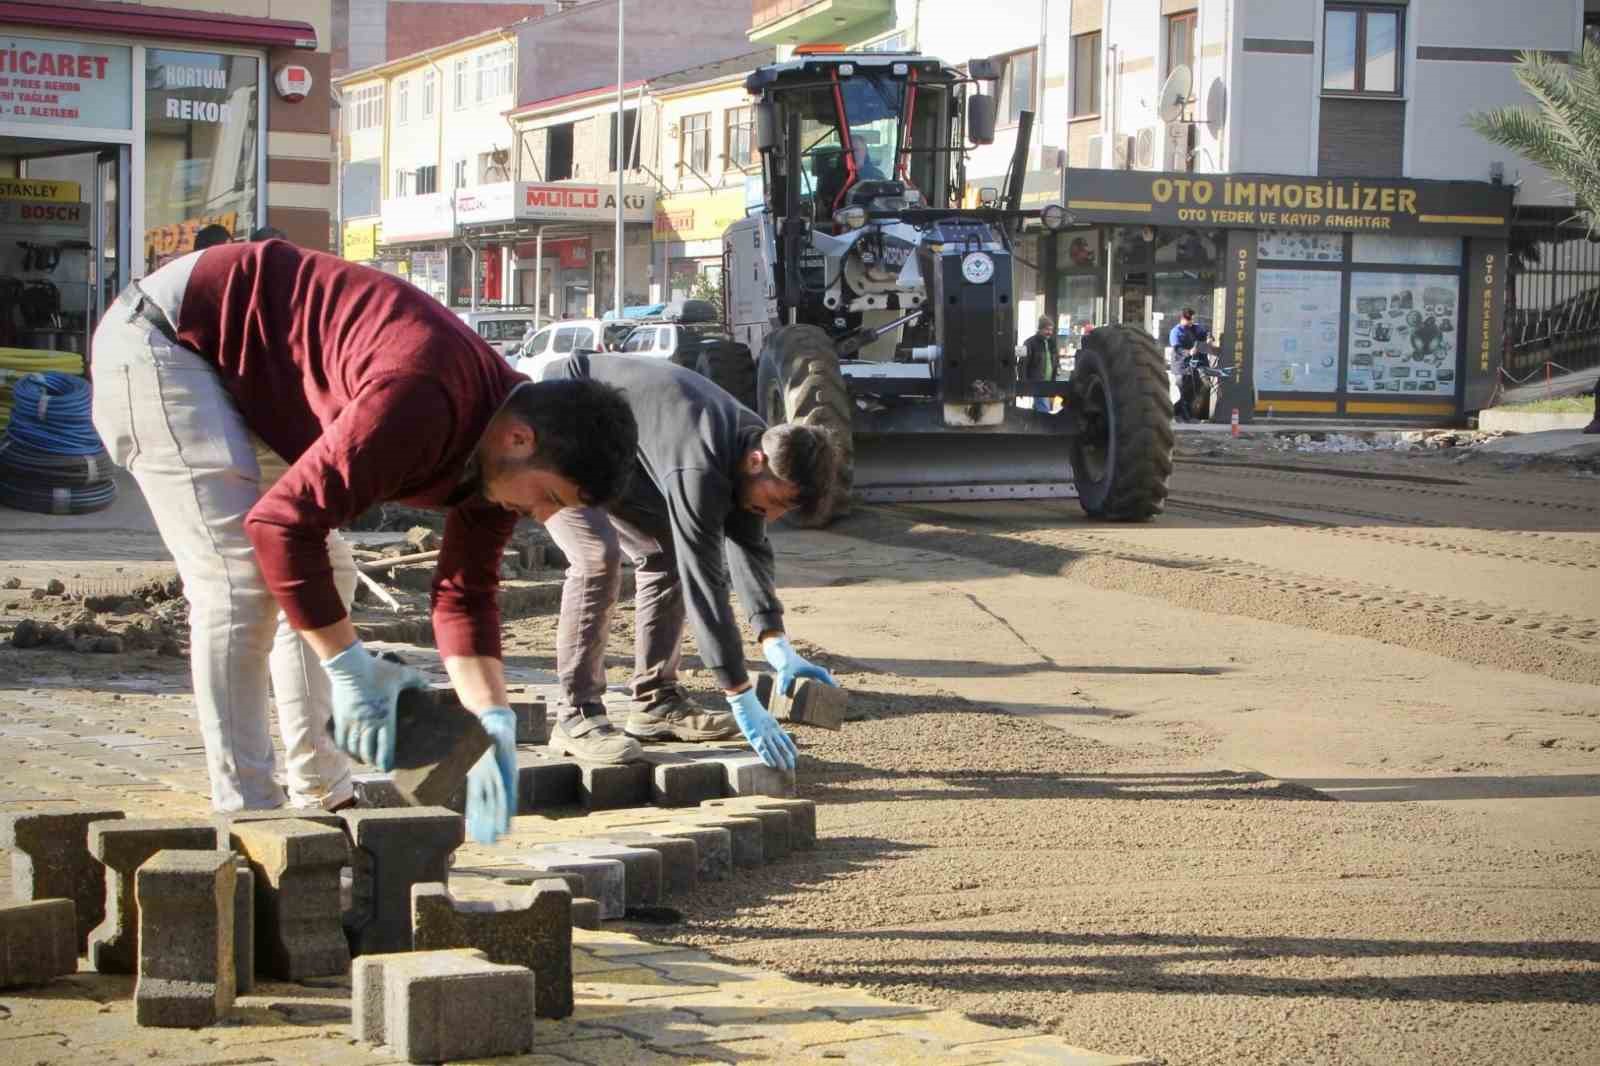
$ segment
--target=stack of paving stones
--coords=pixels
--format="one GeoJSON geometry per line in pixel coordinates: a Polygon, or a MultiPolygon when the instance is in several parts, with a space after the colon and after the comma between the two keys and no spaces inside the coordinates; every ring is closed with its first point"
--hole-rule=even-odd
{"type": "MultiPolygon", "coordinates": [[[[294,982],[352,976],[355,1034],[413,1062],[525,1053],[533,1045],[535,1020],[565,1018],[573,1011],[572,932],[685,898],[702,883],[725,879],[815,842],[815,806],[792,797],[795,777],[764,768],[743,744],[651,746],[644,764],[612,768],[551,757],[543,750],[520,751],[524,813],[585,813],[585,818],[519,818],[512,834],[528,826],[538,841],[489,871],[451,868],[464,836],[461,814],[444,807],[362,808],[337,815],[302,811],[241,812],[209,818],[128,819],[118,810],[18,813],[0,818],[0,844],[12,852],[15,905],[0,906],[0,988],[43,984],[77,971],[81,955],[97,972],[133,975],[136,1024],[157,1027],[201,1027],[226,1021],[237,997],[251,991],[258,977],[294,982]]],[[[545,740],[545,708],[527,699],[521,713],[527,745],[545,740]]]]}

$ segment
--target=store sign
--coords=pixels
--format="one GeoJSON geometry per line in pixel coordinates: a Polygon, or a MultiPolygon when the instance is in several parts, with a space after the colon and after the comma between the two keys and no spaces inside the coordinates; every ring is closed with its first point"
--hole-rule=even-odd
{"type": "Polygon", "coordinates": [[[654,218],[653,239],[663,242],[683,242],[719,239],[730,225],[746,216],[745,191],[739,189],[664,197],[658,204],[654,218]]]}
{"type": "Polygon", "coordinates": [[[14,178],[0,178],[0,200],[40,200],[70,203],[78,203],[81,199],[81,185],[74,181],[14,178]]]}
{"type": "Polygon", "coordinates": [[[2,200],[0,204],[0,224],[21,223],[35,225],[87,226],[92,219],[89,204],[54,201],[2,200]]]}
{"type": "MultiPolygon", "coordinates": [[[[615,219],[617,207],[615,187],[564,183],[517,183],[516,218],[538,221],[582,221],[605,222],[615,219]]],[[[631,185],[624,187],[622,201],[624,222],[652,222],[655,203],[654,190],[647,186],[631,185]]]]}
{"type": "Polygon", "coordinates": [[[517,184],[509,182],[503,182],[456,190],[455,196],[456,221],[462,225],[476,225],[514,221],[517,184]]]}
{"type": "Polygon", "coordinates": [[[184,254],[194,250],[194,240],[199,230],[211,224],[221,225],[232,234],[237,234],[238,217],[235,211],[209,214],[188,218],[179,223],[155,227],[145,231],[145,244],[148,262],[152,256],[158,259],[167,256],[184,254]]]}
{"type": "Polygon", "coordinates": [[[131,71],[131,48],[61,40],[0,36],[0,121],[92,128],[129,129],[132,124],[131,71]]]}
{"type": "Polygon", "coordinates": [[[313,84],[313,78],[308,68],[301,65],[286,65],[278,70],[274,77],[274,86],[280,97],[289,102],[299,102],[309,94],[313,84]]]}
{"type": "Polygon", "coordinates": [[[1068,208],[1079,221],[1141,224],[1442,235],[1451,232],[1500,237],[1508,231],[1513,189],[1479,182],[1296,178],[1271,175],[1217,175],[1088,169],[1069,169],[1067,178],[1068,208]]]}
{"type": "Polygon", "coordinates": [[[376,258],[378,246],[381,242],[383,232],[381,222],[370,219],[344,223],[342,238],[343,259],[356,262],[367,262],[376,258]]]}
{"type": "MultiPolygon", "coordinates": [[[[1023,210],[1037,210],[1049,205],[1062,203],[1061,173],[1058,169],[1026,171],[1019,208],[1023,210]]],[[[994,189],[1003,196],[1006,188],[1006,179],[1003,174],[982,178],[968,178],[962,206],[969,209],[979,207],[979,192],[985,187],[994,189]]]]}
{"type": "Polygon", "coordinates": [[[386,244],[453,237],[454,221],[451,196],[447,193],[430,193],[421,195],[383,200],[381,212],[383,239],[386,244]]]}

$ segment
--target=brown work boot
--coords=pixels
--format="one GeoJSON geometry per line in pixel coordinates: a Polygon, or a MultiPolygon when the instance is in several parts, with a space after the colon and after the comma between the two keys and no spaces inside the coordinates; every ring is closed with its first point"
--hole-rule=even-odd
{"type": "Polygon", "coordinates": [[[739,738],[741,733],[730,711],[708,711],[695,705],[680,691],[674,691],[670,696],[631,711],[624,728],[627,735],[645,741],[675,740],[693,743],[739,738]]]}
{"type": "Polygon", "coordinates": [[[570,755],[582,761],[611,764],[623,764],[639,760],[642,756],[642,748],[639,742],[617,730],[606,716],[603,705],[597,703],[584,706],[579,713],[559,717],[551,730],[548,748],[552,753],[570,755]]]}

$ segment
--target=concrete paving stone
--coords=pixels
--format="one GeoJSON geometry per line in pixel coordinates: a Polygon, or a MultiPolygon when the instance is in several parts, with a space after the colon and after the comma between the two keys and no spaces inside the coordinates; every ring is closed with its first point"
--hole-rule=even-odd
{"type": "Polygon", "coordinates": [[[339,873],[349,860],[349,844],[342,830],[296,818],[236,821],[231,828],[231,846],[249,859],[256,884],[256,950],[258,971],[286,980],[346,973],[350,964],[349,946],[343,932],[339,873]]]}
{"type": "Polygon", "coordinates": [[[759,819],[737,815],[715,813],[704,808],[680,815],[674,819],[685,826],[721,828],[729,832],[731,843],[731,856],[734,868],[752,868],[762,866],[765,861],[764,847],[765,827],[759,819]]]}
{"type": "Polygon", "coordinates": [[[420,882],[444,882],[448,878],[451,857],[464,840],[464,823],[460,816],[443,808],[409,807],[397,809],[351,810],[342,813],[352,842],[351,863],[353,875],[352,905],[343,920],[352,955],[409,950],[412,944],[412,887],[420,882]]]}
{"type": "Polygon", "coordinates": [[[255,885],[254,874],[248,859],[235,854],[234,931],[233,929],[236,995],[243,995],[252,991],[255,985],[255,885]]]}
{"type": "Polygon", "coordinates": [[[574,929],[599,930],[601,920],[600,905],[598,901],[593,899],[575,896],[572,901],[572,924],[574,929]]]}
{"type": "Polygon", "coordinates": [[[166,850],[158,852],[137,869],[134,882],[139,916],[138,978],[134,992],[136,1024],[151,1027],[204,1027],[217,1023],[233,1004],[236,993],[233,909],[237,858],[231,852],[222,850],[166,850]]]}
{"type": "Polygon", "coordinates": [[[733,833],[718,826],[688,826],[682,823],[670,824],[653,824],[644,831],[659,837],[676,837],[683,840],[693,840],[696,864],[694,880],[727,880],[733,877],[733,833]]]}
{"type": "Polygon", "coordinates": [[[793,797],[796,790],[796,779],[794,770],[783,770],[766,766],[759,757],[752,754],[716,756],[714,760],[722,765],[725,776],[725,794],[732,796],[764,795],[782,797],[793,797]]]}
{"type": "Polygon", "coordinates": [[[538,1017],[563,1018],[573,1011],[572,929],[572,894],[565,882],[551,879],[537,881],[516,900],[500,901],[455,900],[442,883],[414,885],[411,897],[414,946],[419,951],[448,948],[478,948],[493,962],[525,967],[534,973],[536,987],[535,1006],[538,1017]]]}
{"type": "Polygon", "coordinates": [[[500,865],[466,867],[452,866],[449,871],[448,883],[460,884],[470,879],[516,888],[531,886],[534,881],[544,879],[559,880],[566,884],[574,897],[581,895],[585,886],[584,878],[575,873],[554,871],[529,865],[518,860],[500,865]]]}
{"type": "Polygon", "coordinates": [[[74,973],[77,968],[77,926],[74,902],[69,899],[47,899],[0,906],[0,989],[47,983],[57,977],[74,973]]]}
{"type": "Polygon", "coordinates": [[[548,704],[544,699],[530,696],[522,696],[513,695],[509,706],[517,718],[516,743],[520,745],[543,745],[549,742],[549,725],[548,704]]]}
{"type": "Polygon", "coordinates": [[[581,857],[619,860],[624,866],[625,906],[645,906],[660,903],[663,880],[663,860],[660,852],[652,849],[634,847],[595,839],[572,839],[553,846],[581,857]]]}
{"type": "Polygon", "coordinates": [[[384,1025],[387,1043],[402,1057],[416,1063],[522,1054],[531,1050],[535,1025],[535,977],[529,970],[456,955],[436,956],[431,953],[413,953],[409,959],[399,959],[384,966],[384,1025]]]}
{"type": "Polygon", "coordinates": [[[575,761],[533,752],[518,752],[519,778],[519,813],[531,813],[552,807],[574,806],[578,804],[583,772],[575,761]]]}
{"type": "Polygon", "coordinates": [[[561,845],[538,845],[523,856],[530,866],[547,869],[553,872],[574,873],[582,877],[584,882],[583,896],[597,901],[601,919],[608,920],[624,917],[626,907],[625,868],[621,860],[583,856],[564,849],[561,845]]]}
{"type": "Polygon", "coordinates": [[[303,821],[345,832],[345,824],[340,814],[324,811],[286,807],[272,809],[235,811],[216,813],[213,817],[218,828],[219,841],[231,837],[233,825],[241,823],[276,822],[291,820],[303,821]]]}
{"type": "Polygon", "coordinates": [[[426,690],[410,689],[402,692],[396,707],[394,764],[391,776],[395,786],[410,804],[418,806],[449,806],[451,798],[461,791],[469,771],[491,742],[475,714],[456,703],[452,706],[442,703],[426,690]]]}
{"type": "Polygon", "coordinates": [[[848,700],[845,690],[814,679],[806,678],[797,679],[788,694],[777,690],[775,677],[767,672],[758,676],[756,683],[757,693],[763,704],[777,720],[809,725],[834,731],[841,729],[846,716],[848,700]]]}
{"type": "Polygon", "coordinates": [[[707,801],[702,806],[707,809],[724,810],[737,813],[754,809],[772,809],[786,811],[789,816],[789,842],[792,849],[808,850],[814,847],[816,840],[816,807],[814,801],[808,800],[761,796],[744,797],[740,796],[707,801]]]}
{"type": "MultiPolygon", "coordinates": [[[[377,953],[359,957],[352,962],[351,980],[352,1027],[355,1040],[376,1044],[387,1044],[387,1031],[385,1021],[385,973],[388,966],[397,962],[414,962],[420,953],[407,951],[399,953],[377,953]]],[[[486,956],[477,949],[463,948],[431,951],[426,955],[438,957],[456,955],[485,962],[486,956]]]]}
{"type": "Polygon", "coordinates": [[[768,863],[788,856],[792,849],[790,839],[790,816],[787,810],[752,806],[748,806],[737,812],[738,817],[752,818],[762,823],[763,859],[768,863]]]}
{"type": "Polygon", "coordinates": [[[18,902],[48,899],[68,899],[73,902],[78,929],[77,950],[80,954],[87,949],[89,934],[105,918],[106,868],[88,851],[88,826],[94,821],[123,819],[124,813],[117,809],[97,808],[55,812],[20,812],[0,817],[0,848],[11,850],[12,892],[18,902]]]}
{"type": "Polygon", "coordinates": [[[641,806],[650,802],[651,790],[651,768],[648,763],[604,764],[575,760],[580,772],[578,801],[586,810],[594,811],[641,806]]]}
{"type": "Polygon", "coordinates": [[[398,808],[408,806],[389,774],[375,771],[352,774],[352,781],[359,807],[366,809],[398,808]]]}
{"type": "Polygon", "coordinates": [[[698,885],[697,871],[699,864],[698,848],[694,840],[684,837],[669,837],[641,830],[621,830],[606,833],[595,838],[604,841],[654,851],[660,855],[662,873],[661,896],[666,899],[693,891],[698,885]]]}
{"type": "Polygon", "coordinates": [[[90,963],[98,972],[131,974],[137,972],[139,921],[134,872],[160,850],[217,850],[218,827],[208,819],[157,820],[140,818],[98,822],[89,827],[88,848],[107,870],[105,920],[91,933],[88,948],[90,963]]]}
{"type": "Polygon", "coordinates": [[[723,796],[725,775],[721,767],[715,762],[694,759],[682,753],[647,750],[642,756],[650,768],[651,803],[660,807],[692,807],[707,799],[723,796]]]}

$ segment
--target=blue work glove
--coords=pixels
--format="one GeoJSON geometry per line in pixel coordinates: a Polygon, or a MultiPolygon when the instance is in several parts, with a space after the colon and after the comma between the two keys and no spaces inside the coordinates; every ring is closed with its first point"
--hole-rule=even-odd
{"type": "Polygon", "coordinates": [[[798,754],[793,742],[763,705],[752,686],[744,691],[727,697],[736,723],[757,754],[768,767],[794,770],[798,754]]]}
{"type": "Polygon", "coordinates": [[[812,678],[833,687],[840,687],[828,670],[807,661],[796,652],[786,636],[781,635],[763,641],[763,651],[767,660],[777,673],[778,691],[786,695],[790,694],[795,681],[800,678],[812,678]]]}
{"type": "Polygon", "coordinates": [[[417,671],[398,662],[372,656],[358,640],[338,654],[321,663],[332,684],[332,709],[334,741],[343,752],[382,771],[390,771],[394,764],[396,707],[400,692],[409,688],[427,688],[427,682],[417,671]]]}
{"type": "Polygon", "coordinates": [[[480,713],[480,722],[491,738],[492,744],[469,772],[467,779],[466,808],[466,825],[469,837],[477,843],[490,844],[509,831],[511,815],[517,810],[518,772],[516,753],[516,717],[508,707],[494,707],[480,713]]]}

